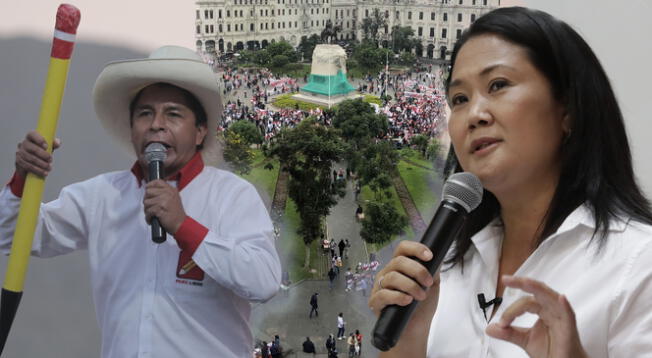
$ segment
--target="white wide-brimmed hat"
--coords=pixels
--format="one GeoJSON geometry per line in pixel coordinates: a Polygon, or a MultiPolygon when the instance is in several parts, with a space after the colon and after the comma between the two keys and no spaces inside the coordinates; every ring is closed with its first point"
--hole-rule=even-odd
{"type": "Polygon", "coordinates": [[[197,98],[206,112],[208,130],[202,150],[202,156],[206,164],[215,165],[221,160],[222,148],[216,137],[217,124],[222,112],[222,106],[220,92],[216,76],[209,66],[192,50],[177,46],[164,46],[153,51],[148,58],[118,61],[107,64],[96,80],[93,92],[93,98],[95,111],[102,125],[119,145],[131,154],[135,155],[131,141],[131,135],[129,105],[139,91],[148,86],[157,83],[168,83],[187,90],[197,98]]]}

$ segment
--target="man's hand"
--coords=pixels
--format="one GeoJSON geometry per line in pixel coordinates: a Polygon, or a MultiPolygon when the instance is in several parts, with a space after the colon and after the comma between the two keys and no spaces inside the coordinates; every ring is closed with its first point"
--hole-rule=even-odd
{"type": "MultiPolygon", "coordinates": [[[[22,142],[18,144],[16,155],[15,166],[17,174],[23,178],[29,173],[31,173],[44,178],[48,175],[52,168],[52,154],[47,151],[48,147],[46,140],[37,131],[30,131],[22,142]]],[[[58,138],[53,141],[53,151],[60,147],[60,141],[58,138]]]]}
{"type": "Polygon", "coordinates": [[[143,201],[147,223],[151,221],[152,217],[156,216],[165,230],[172,235],[176,233],[187,216],[182,205],[178,190],[174,187],[162,180],[155,180],[146,184],[146,189],[143,201]]]}
{"type": "Polygon", "coordinates": [[[503,276],[502,280],[505,286],[520,289],[533,295],[518,300],[506,309],[499,322],[490,324],[486,330],[487,334],[495,338],[500,339],[516,344],[527,352],[531,358],[586,358],[587,356],[581,344],[573,310],[565,296],[558,293],[543,283],[529,278],[509,276],[503,276]],[[540,317],[533,327],[529,328],[515,327],[511,325],[514,319],[528,311],[540,317]]]}

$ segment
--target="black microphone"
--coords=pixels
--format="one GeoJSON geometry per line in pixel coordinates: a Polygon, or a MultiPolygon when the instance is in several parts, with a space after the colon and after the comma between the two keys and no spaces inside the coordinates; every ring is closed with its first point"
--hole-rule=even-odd
{"type": "MultiPolygon", "coordinates": [[[[433,253],[433,258],[427,262],[414,258],[433,274],[437,271],[454,240],[457,236],[466,218],[467,214],[476,208],[482,200],[483,190],[482,184],[476,176],[470,173],[465,172],[451,175],[444,185],[443,190],[443,198],[429,226],[423,235],[421,243],[427,246],[433,253]]],[[[382,311],[375,325],[373,332],[373,345],[382,351],[387,351],[395,346],[418,302],[414,300],[407,306],[392,305],[386,306],[382,311]]]]}
{"type": "Polygon", "coordinates": [[[483,312],[486,321],[487,319],[486,309],[491,306],[495,304],[496,305],[500,305],[502,302],[502,297],[498,297],[498,296],[491,300],[487,302],[485,297],[483,293],[481,293],[477,295],[479,305],[483,312]]]}
{"type": "MultiPolygon", "coordinates": [[[[148,164],[148,182],[154,180],[161,179],[164,175],[163,163],[167,156],[166,152],[167,150],[163,144],[154,142],[148,145],[145,150],[145,158],[148,164]]],[[[161,225],[159,219],[156,217],[151,218],[152,241],[158,244],[163,243],[166,239],[166,234],[165,230],[161,225]]]]}

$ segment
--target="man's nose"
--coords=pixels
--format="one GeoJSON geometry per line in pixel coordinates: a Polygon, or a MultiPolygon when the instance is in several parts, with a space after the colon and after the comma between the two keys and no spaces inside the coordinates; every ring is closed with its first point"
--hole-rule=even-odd
{"type": "Polygon", "coordinates": [[[165,130],[166,128],[166,119],[164,114],[162,113],[156,113],[153,118],[152,122],[151,123],[150,129],[156,131],[161,130],[165,130]]]}

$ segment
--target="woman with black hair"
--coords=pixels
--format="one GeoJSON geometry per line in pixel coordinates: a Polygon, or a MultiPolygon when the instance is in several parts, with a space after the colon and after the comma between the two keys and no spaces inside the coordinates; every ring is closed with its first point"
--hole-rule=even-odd
{"type": "Polygon", "coordinates": [[[368,304],[376,314],[389,304],[406,305],[415,299],[421,301],[396,347],[380,357],[547,357],[552,358],[639,357],[652,354],[652,215],[649,204],[636,183],[622,115],[605,72],[589,46],[569,25],[543,12],[519,7],[497,9],[476,20],[458,41],[453,52],[451,73],[447,83],[450,108],[449,130],[459,171],[468,171],[479,177],[485,189],[482,204],[470,215],[449,254],[444,269],[433,278],[413,257],[428,261],[433,254],[420,243],[404,241],[397,248],[391,261],[379,272],[368,304]],[[478,305],[478,295],[502,298],[489,307],[478,305]]]}

